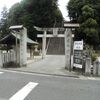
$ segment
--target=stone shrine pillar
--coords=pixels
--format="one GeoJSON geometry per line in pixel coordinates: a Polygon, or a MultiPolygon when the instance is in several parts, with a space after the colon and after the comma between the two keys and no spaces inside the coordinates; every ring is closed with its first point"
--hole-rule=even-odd
{"type": "Polygon", "coordinates": [[[3,67],[3,62],[2,55],[2,51],[0,49],[0,68],[3,67]]]}
{"type": "Polygon", "coordinates": [[[17,65],[18,64],[20,63],[20,47],[17,43],[17,46],[13,46],[15,47],[13,48],[15,52],[15,58],[12,59],[15,59],[17,65]],[[16,47],[17,47],[17,48],[16,49],[16,47]]]}
{"type": "Polygon", "coordinates": [[[100,59],[98,57],[94,63],[93,68],[93,75],[96,76],[100,76],[100,59]]]}
{"type": "Polygon", "coordinates": [[[68,27],[65,31],[65,69],[69,69],[67,70],[71,71],[71,45],[72,41],[71,43],[72,37],[71,29],[69,28],[68,27]]]}
{"type": "Polygon", "coordinates": [[[34,57],[32,47],[30,50],[30,58],[33,59],[34,57]]]}
{"type": "Polygon", "coordinates": [[[26,66],[27,64],[27,30],[24,26],[20,33],[20,66],[26,66]]]}
{"type": "Polygon", "coordinates": [[[86,58],[85,69],[85,75],[90,75],[91,73],[91,58],[87,57],[89,58],[86,58]]]}
{"type": "Polygon", "coordinates": [[[42,58],[44,59],[46,55],[46,35],[47,31],[44,31],[43,37],[42,40],[43,41],[42,46],[42,58]]]}

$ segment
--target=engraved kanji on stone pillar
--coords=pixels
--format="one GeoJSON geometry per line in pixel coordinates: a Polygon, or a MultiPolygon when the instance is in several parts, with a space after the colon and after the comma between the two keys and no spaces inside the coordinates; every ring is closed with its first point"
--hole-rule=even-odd
{"type": "Polygon", "coordinates": [[[69,70],[71,70],[71,44],[72,36],[71,29],[68,29],[68,27],[65,31],[65,68],[69,70]]]}
{"type": "Polygon", "coordinates": [[[21,32],[20,35],[20,66],[26,66],[27,64],[27,29],[24,27],[21,32]]]}

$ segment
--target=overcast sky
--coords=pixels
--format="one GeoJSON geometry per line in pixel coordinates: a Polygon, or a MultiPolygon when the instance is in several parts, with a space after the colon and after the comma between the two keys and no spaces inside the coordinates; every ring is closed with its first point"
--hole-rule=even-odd
{"type": "MultiPolygon", "coordinates": [[[[59,3],[59,7],[62,13],[64,18],[67,20],[68,20],[68,17],[66,16],[68,16],[66,8],[66,6],[69,0],[59,0],[58,5],[59,3]]],[[[0,0],[0,12],[5,5],[7,8],[10,8],[14,3],[19,2],[22,0],[0,0]]]]}
{"type": "Polygon", "coordinates": [[[69,0],[59,0],[58,5],[59,3],[59,7],[62,13],[64,18],[67,20],[69,20],[68,15],[67,8],[66,7],[68,3],[69,0]]]}

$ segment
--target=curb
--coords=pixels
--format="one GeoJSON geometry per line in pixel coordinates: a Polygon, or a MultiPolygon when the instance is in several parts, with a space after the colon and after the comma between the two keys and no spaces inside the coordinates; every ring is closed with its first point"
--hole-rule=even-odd
{"type": "Polygon", "coordinates": [[[66,77],[77,78],[81,78],[79,76],[75,75],[67,75],[55,74],[50,74],[38,72],[29,71],[25,71],[13,69],[2,69],[4,70],[15,71],[20,72],[24,72],[32,74],[38,74],[43,75],[56,76],[66,77]]]}

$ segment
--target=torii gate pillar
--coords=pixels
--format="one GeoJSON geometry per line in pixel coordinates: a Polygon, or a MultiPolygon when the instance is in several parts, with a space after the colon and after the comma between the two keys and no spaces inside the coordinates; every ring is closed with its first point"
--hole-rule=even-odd
{"type": "Polygon", "coordinates": [[[43,43],[42,44],[42,58],[44,59],[46,55],[46,37],[47,31],[44,31],[44,33],[42,39],[43,43]]]}
{"type": "Polygon", "coordinates": [[[66,29],[65,32],[65,69],[68,69],[70,72],[71,68],[71,47],[72,43],[71,45],[72,41],[71,43],[72,39],[72,36],[71,29],[66,29]]]}
{"type": "Polygon", "coordinates": [[[79,26],[79,24],[71,23],[64,23],[64,28],[66,28],[65,33],[65,69],[69,69],[67,70],[71,71],[71,53],[72,39],[72,29],[78,28],[79,26]]]}

